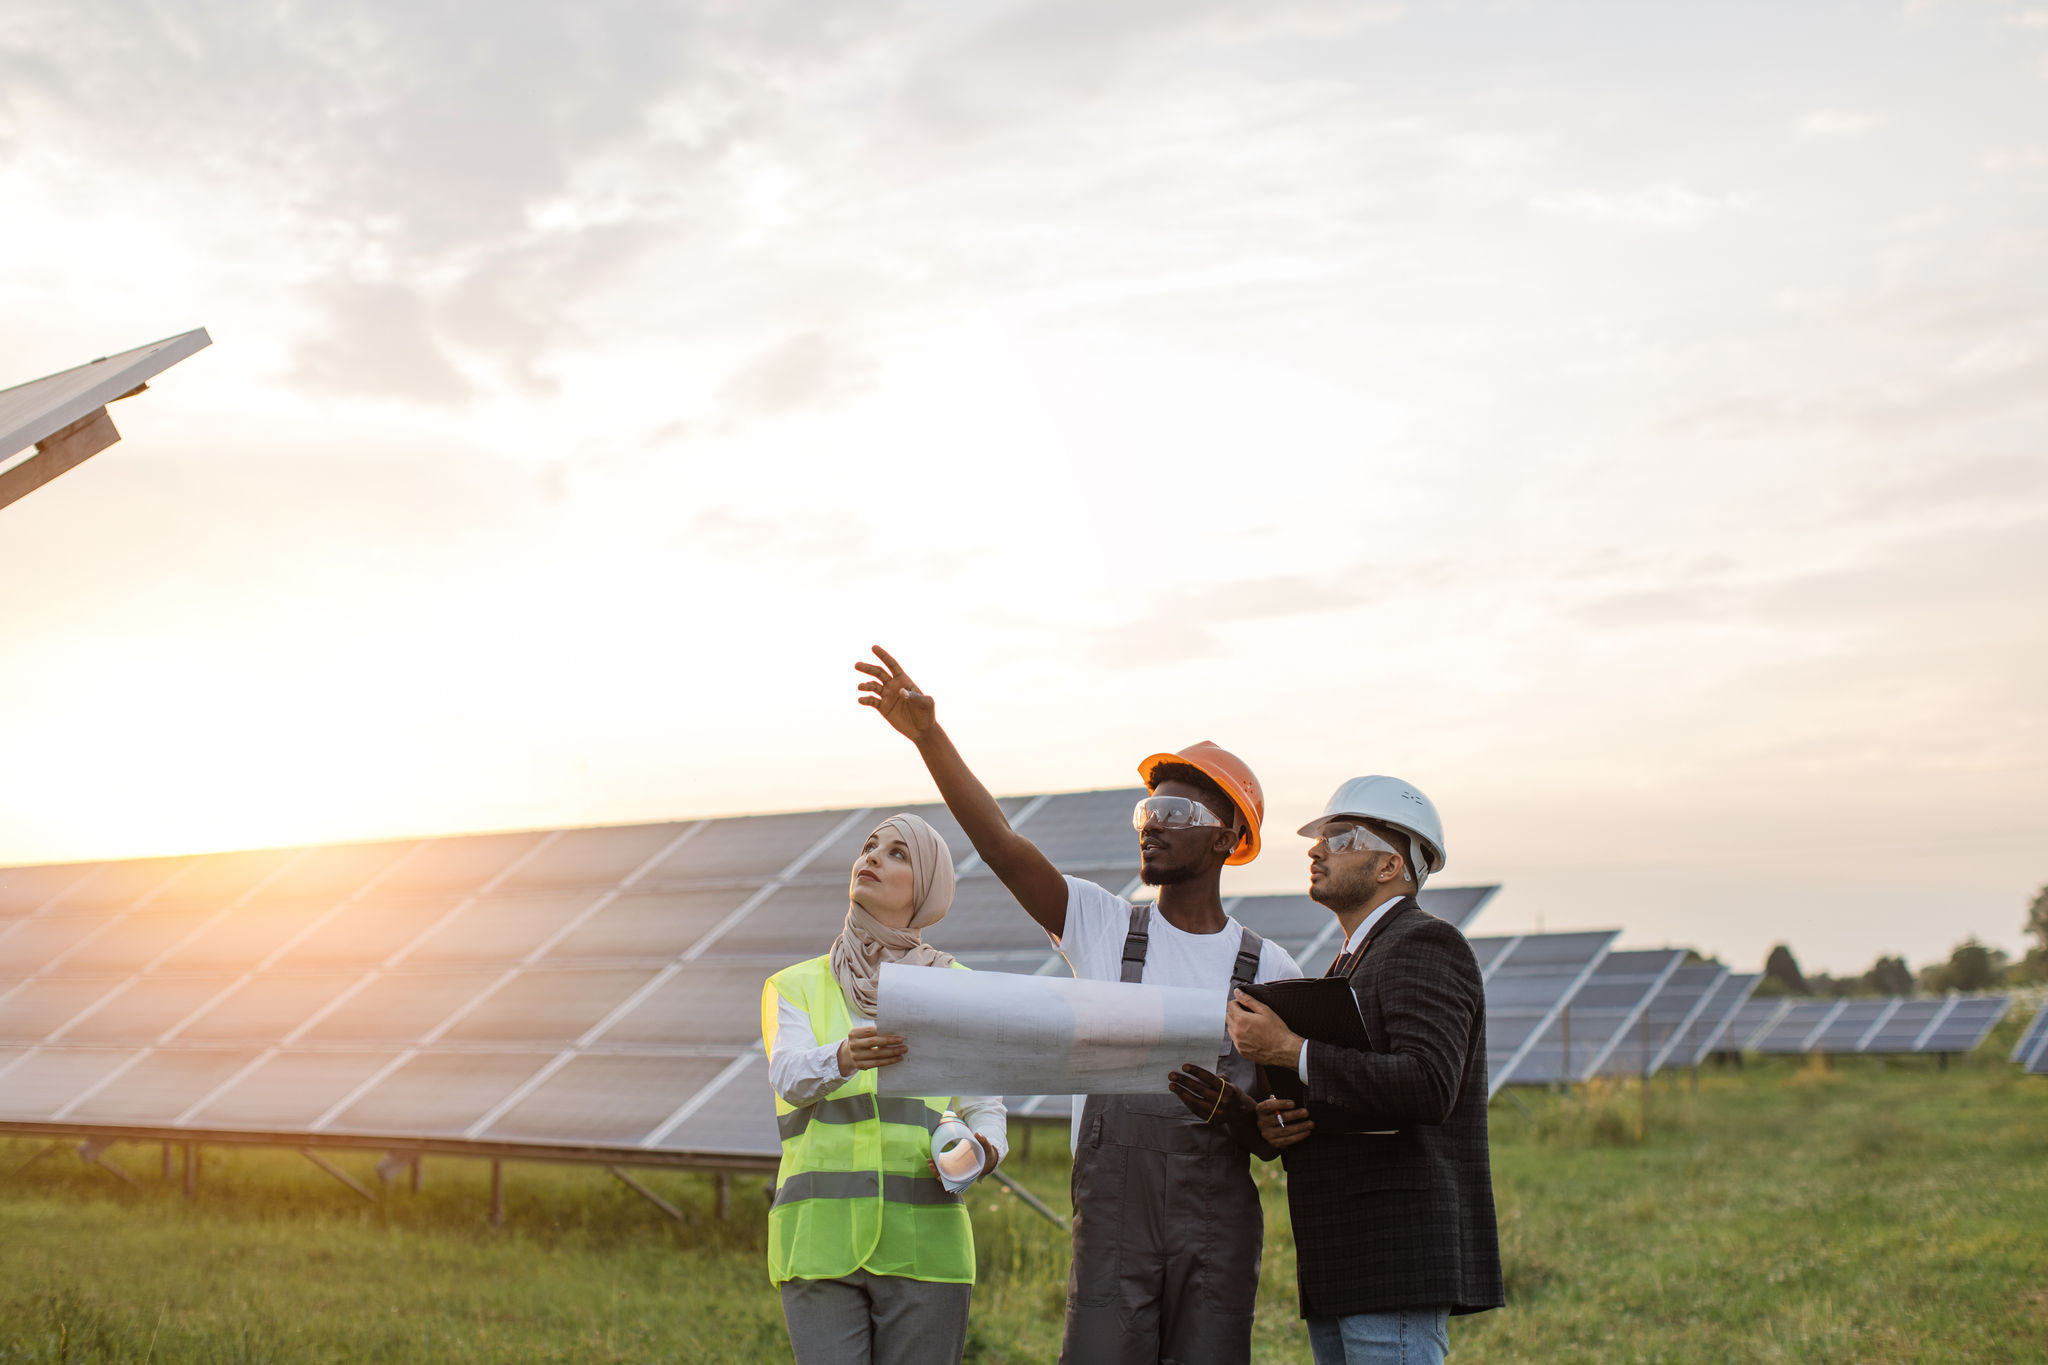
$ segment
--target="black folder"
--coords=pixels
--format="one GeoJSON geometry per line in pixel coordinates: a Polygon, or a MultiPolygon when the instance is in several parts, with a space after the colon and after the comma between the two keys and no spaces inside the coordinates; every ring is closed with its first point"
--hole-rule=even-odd
{"type": "MultiPolygon", "coordinates": [[[[1364,1051],[1371,1049],[1359,1003],[1347,977],[1328,977],[1257,983],[1244,988],[1246,993],[1274,1010],[1292,1031],[1306,1039],[1364,1051]]],[[[1372,1131],[1368,1119],[1353,1110],[1315,1105],[1310,1111],[1318,1131],[1346,1133],[1372,1131]]],[[[1292,1067],[1285,1066],[1260,1067],[1270,1092],[1299,1106],[1308,1107],[1306,1086],[1292,1067]]]]}

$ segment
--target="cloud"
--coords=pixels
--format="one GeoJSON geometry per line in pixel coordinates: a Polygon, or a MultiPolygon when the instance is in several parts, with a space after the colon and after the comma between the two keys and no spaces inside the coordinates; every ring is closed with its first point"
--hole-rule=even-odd
{"type": "Polygon", "coordinates": [[[1225,652],[1218,628],[1228,625],[1275,620],[1347,610],[1376,600],[1374,593],[1356,583],[1294,575],[1220,583],[1158,595],[1144,614],[1091,632],[1091,654],[1099,664],[1126,667],[1164,664],[1217,656],[1225,652]]]}
{"type": "Polygon", "coordinates": [[[1874,113],[1824,109],[1809,112],[1799,119],[1796,127],[1799,137],[1810,139],[1849,139],[1858,137],[1878,126],[1884,121],[1882,116],[1874,113]]]}
{"type": "Polygon", "coordinates": [[[1667,183],[1639,190],[1619,193],[1585,190],[1540,196],[1532,204],[1541,213],[1599,222],[1609,222],[1664,227],[1688,227],[1699,223],[1708,213],[1720,209],[1746,206],[1747,201],[1741,197],[1705,195],[1679,183],[1667,183]]]}
{"type": "Polygon", "coordinates": [[[415,292],[401,285],[339,281],[320,286],[315,295],[325,307],[328,329],[300,347],[292,379],[303,388],[344,393],[390,396],[426,403],[457,404],[473,395],[472,385],[451,362],[429,328],[426,304],[415,292]]]}
{"type": "Polygon", "coordinates": [[[793,335],[763,351],[733,375],[722,385],[714,404],[730,421],[739,422],[753,418],[782,416],[829,405],[868,387],[876,368],[872,362],[826,331],[812,330],[793,335]]]}

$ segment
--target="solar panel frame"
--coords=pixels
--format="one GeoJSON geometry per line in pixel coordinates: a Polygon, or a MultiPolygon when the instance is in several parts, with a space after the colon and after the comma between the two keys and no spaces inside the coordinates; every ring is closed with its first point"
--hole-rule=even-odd
{"type": "Polygon", "coordinates": [[[212,343],[205,329],[199,328],[0,390],[0,467],[7,467],[15,456],[128,394],[182,360],[212,343]]]}
{"type": "Polygon", "coordinates": [[[1861,1051],[1867,1055],[1908,1054],[1916,1052],[1919,1041],[1947,1010],[1948,1002],[1942,998],[1903,998],[1898,1007],[1864,1040],[1861,1051]]]}
{"type": "Polygon", "coordinates": [[[1764,1055],[1799,1055],[1808,1051],[1813,1040],[1847,1004],[1846,1000],[1802,1000],[1793,1001],[1782,1011],[1768,1028],[1761,1031],[1751,1042],[1749,1049],[1764,1055]]]}

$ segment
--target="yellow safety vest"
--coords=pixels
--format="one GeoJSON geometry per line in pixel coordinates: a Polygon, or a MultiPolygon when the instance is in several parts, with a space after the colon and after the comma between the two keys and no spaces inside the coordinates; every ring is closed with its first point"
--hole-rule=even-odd
{"type": "MultiPolygon", "coordinates": [[[[768,1224],[768,1262],[772,1281],[838,1278],[859,1270],[926,1281],[973,1283],[975,1263],[971,1223],[961,1195],[948,1192],[927,1170],[931,1136],[951,1099],[878,1095],[878,1069],[863,1069],[818,1102],[798,1108],[774,1095],[782,1153],[768,1224]]],[[[778,1024],[778,996],[805,1011],[819,1044],[845,1039],[854,1019],[826,955],[790,967],[767,979],[762,996],[762,1034],[772,1055],[778,1024]]]]}

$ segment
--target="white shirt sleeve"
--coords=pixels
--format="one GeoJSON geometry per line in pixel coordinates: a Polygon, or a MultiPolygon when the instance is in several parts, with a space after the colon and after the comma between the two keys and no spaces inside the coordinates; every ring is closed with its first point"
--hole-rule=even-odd
{"type": "Polygon", "coordinates": [[[800,1107],[814,1103],[848,1080],[838,1067],[838,1040],[819,1045],[806,1013],[778,993],[778,1028],[769,1059],[769,1076],[772,1088],[787,1104],[800,1107]]]}
{"type": "Polygon", "coordinates": [[[1008,1158],[1006,1107],[999,1096],[962,1096],[955,1099],[955,1112],[958,1118],[979,1136],[986,1138],[996,1151],[999,1161],[1008,1158]]]}
{"type": "MultiPolygon", "coordinates": [[[[786,1103],[799,1107],[815,1103],[850,1079],[838,1069],[838,1041],[818,1044],[807,1015],[790,1001],[778,995],[778,1022],[776,1038],[769,1059],[770,1084],[786,1103]]],[[[1002,1160],[1008,1158],[1006,1107],[999,1096],[956,1096],[954,1108],[958,1117],[974,1132],[987,1138],[1002,1160]]],[[[873,1022],[862,1017],[861,1023],[873,1022]]]]}

